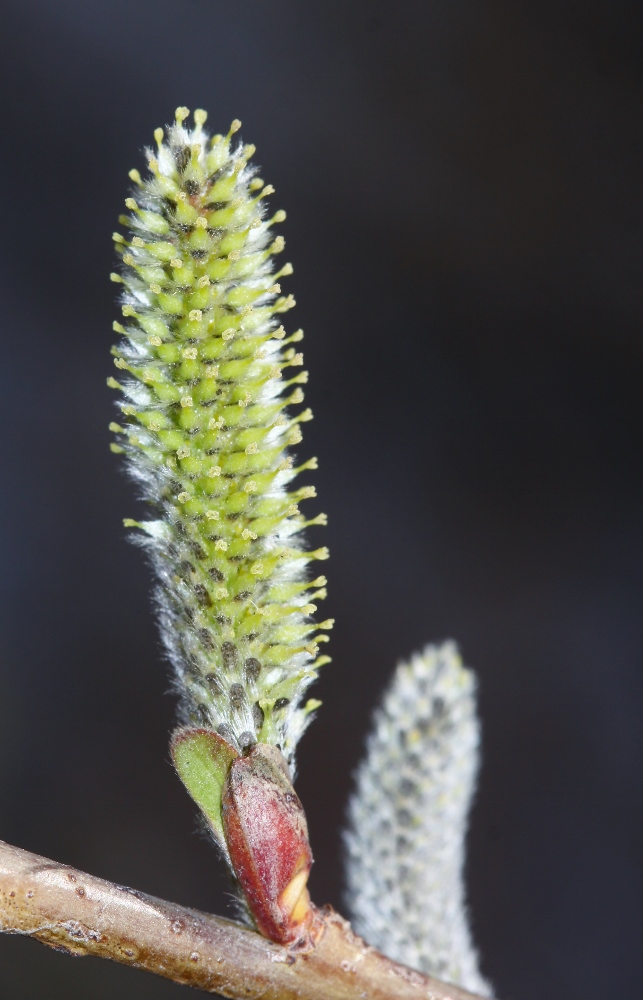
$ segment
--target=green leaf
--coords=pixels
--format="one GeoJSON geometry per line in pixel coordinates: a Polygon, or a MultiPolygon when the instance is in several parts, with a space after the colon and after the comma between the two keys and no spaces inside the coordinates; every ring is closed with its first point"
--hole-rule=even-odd
{"type": "Polygon", "coordinates": [[[221,812],[221,802],[223,785],[233,761],[239,756],[238,752],[220,736],[213,731],[205,729],[183,729],[176,732],[172,738],[171,751],[176,770],[189,793],[206,817],[216,839],[227,855],[227,850],[223,830],[221,812]]]}

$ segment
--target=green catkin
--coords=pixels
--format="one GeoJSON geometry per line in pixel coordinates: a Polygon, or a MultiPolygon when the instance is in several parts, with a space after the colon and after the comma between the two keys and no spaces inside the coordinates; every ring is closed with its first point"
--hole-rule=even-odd
{"type": "Polygon", "coordinates": [[[179,107],[173,127],[156,130],[157,151],[147,150],[149,177],[130,171],[134,187],[121,220],[129,235],[113,234],[123,268],[111,278],[121,285],[122,321],[113,326],[124,337],[113,351],[118,376],[107,383],[123,392],[120,422],[110,425],[118,439],[111,449],[126,456],[129,471],[159,515],[154,521],[125,523],[140,530],[139,539],[151,557],[158,579],[156,600],[163,639],[176,673],[183,723],[215,729],[240,751],[257,741],[279,746],[289,760],[317,702],[301,698],[327,658],[317,649],[332,621],[314,624],[315,602],[325,596],[325,577],[308,581],[306,569],[310,561],[327,559],[327,548],[306,552],[300,532],[308,524],[325,524],[324,514],[307,522],[298,505],[315,494],[313,486],[289,487],[298,472],[317,467],[314,458],[296,468],[288,449],[301,442],[301,424],[313,417],[308,409],[293,415],[289,407],[302,403],[307,379],[297,347],[302,331],[287,335],[280,321],[295,303],[291,295],[282,295],[279,280],[293,272],[288,263],[274,274],[273,258],[284,249],[284,240],[272,230],[286,213],[267,215],[266,200],[271,193],[248,164],[255,148],[231,142],[241,123],[233,122],[227,135],[210,138],[203,129],[207,113],[195,110],[193,130],[185,127],[188,110],[179,107]]]}

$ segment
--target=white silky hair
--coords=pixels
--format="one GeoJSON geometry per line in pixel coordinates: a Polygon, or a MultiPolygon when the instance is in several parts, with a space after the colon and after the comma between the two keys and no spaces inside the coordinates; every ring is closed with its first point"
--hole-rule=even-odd
{"type": "Polygon", "coordinates": [[[390,958],[484,996],[493,996],[492,986],[482,977],[469,925],[464,882],[465,843],[468,819],[479,766],[479,725],[476,712],[476,683],[474,674],[463,665],[454,642],[429,647],[398,666],[380,708],[376,711],[364,758],[356,773],[356,790],[349,803],[349,828],[345,835],[347,854],[347,901],[355,931],[390,958]]]}

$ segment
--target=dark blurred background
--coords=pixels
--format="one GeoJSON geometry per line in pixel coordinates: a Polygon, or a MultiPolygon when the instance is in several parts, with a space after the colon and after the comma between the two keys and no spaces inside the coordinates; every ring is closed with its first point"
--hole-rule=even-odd
{"type": "MultiPolygon", "coordinates": [[[[313,898],[343,906],[340,827],[371,711],[397,659],[429,641],[454,636],[479,675],[485,761],[470,836],[468,882],[474,925],[487,973],[504,1000],[643,996],[643,629],[642,413],[643,339],[643,26],[639,4],[622,0],[431,0],[226,3],[204,0],[5,0],[0,18],[2,98],[1,381],[3,478],[1,496],[0,838],[114,880],[193,906],[225,912],[227,887],[212,849],[196,831],[195,811],[169,767],[167,746],[174,708],[149,606],[149,577],[139,553],[125,542],[122,518],[139,512],[131,488],[108,449],[113,302],[111,234],[143,147],[179,104],[208,109],[214,132],[238,116],[288,219],[284,227],[306,353],[315,422],[306,428],[305,453],[320,455],[317,490],[331,523],[314,541],[330,545],[328,614],[337,618],[329,665],[314,693],[326,703],[300,750],[299,791],[308,809],[315,855],[313,898]]],[[[97,960],[72,961],[28,940],[1,938],[1,1000],[178,999],[180,987],[97,960]]]]}

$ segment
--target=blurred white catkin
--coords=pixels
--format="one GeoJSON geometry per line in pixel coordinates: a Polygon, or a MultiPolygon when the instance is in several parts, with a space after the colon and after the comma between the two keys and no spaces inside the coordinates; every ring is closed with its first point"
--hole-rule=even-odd
{"type": "Polygon", "coordinates": [[[393,959],[483,995],[492,997],[492,988],[481,975],[469,927],[463,875],[467,822],[478,770],[479,727],[476,710],[474,674],[464,667],[454,643],[427,647],[408,662],[399,664],[380,708],[375,713],[373,730],[367,740],[367,753],[356,774],[356,790],[349,804],[349,828],[346,834],[348,901],[354,928],[372,945],[393,959]]]}

